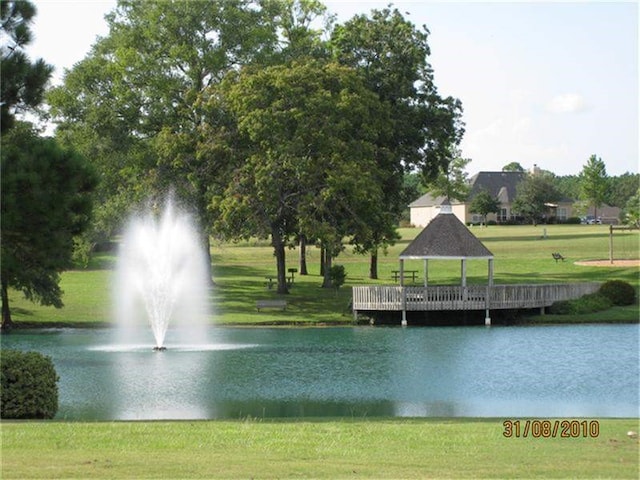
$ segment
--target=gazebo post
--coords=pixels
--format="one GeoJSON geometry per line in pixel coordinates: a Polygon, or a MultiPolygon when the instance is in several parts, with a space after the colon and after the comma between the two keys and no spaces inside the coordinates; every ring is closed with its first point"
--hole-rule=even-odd
{"type": "Polygon", "coordinates": [[[428,259],[425,258],[424,261],[424,287],[427,287],[428,285],[428,259]]]}
{"type": "Polygon", "coordinates": [[[490,302],[491,292],[493,284],[493,258],[488,258],[488,281],[486,294],[485,301],[485,326],[491,326],[490,309],[490,302]]]}
{"type": "Polygon", "coordinates": [[[461,281],[461,285],[462,287],[466,287],[467,286],[466,277],[466,259],[463,258],[461,261],[461,276],[462,280],[461,281]]]}
{"type": "Polygon", "coordinates": [[[462,277],[461,286],[461,297],[464,305],[466,302],[468,298],[467,291],[466,286],[467,288],[467,281],[466,276],[467,268],[466,258],[462,258],[461,261],[461,279],[462,277]]]}
{"type": "Polygon", "coordinates": [[[404,259],[400,258],[400,283],[402,299],[402,315],[401,326],[407,326],[406,311],[406,289],[404,285],[404,259]]]}

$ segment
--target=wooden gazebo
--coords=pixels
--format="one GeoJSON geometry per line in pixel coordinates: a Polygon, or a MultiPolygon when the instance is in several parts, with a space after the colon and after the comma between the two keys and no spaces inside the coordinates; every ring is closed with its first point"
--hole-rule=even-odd
{"type": "MultiPolygon", "coordinates": [[[[451,260],[461,260],[461,287],[467,287],[467,260],[472,259],[488,259],[488,286],[493,286],[493,255],[452,212],[451,204],[446,199],[441,205],[440,212],[405,249],[399,256],[400,266],[399,277],[401,286],[405,285],[405,274],[404,261],[411,259],[424,259],[424,286],[428,287],[428,259],[451,260]]],[[[406,313],[403,309],[403,325],[406,325],[406,313]]],[[[487,310],[487,323],[491,322],[487,310]]]]}
{"type": "Polygon", "coordinates": [[[358,319],[358,312],[402,312],[402,325],[407,325],[407,312],[456,311],[485,311],[485,325],[491,325],[490,310],[541,308],[542,312],[554,302],[575,299],[598,290],[600,283],[518,284],[495,285],[493,281],[493,255],[452,212],[450,204],[444,201],[439,213],[407,247],[399,256],[400,270],[393,272],[399,274],[400,285],[376,285],[354,286],[352,304],[354,319],[358,319]],[[428,285],[428,259],[460,260],[461,264],[461,285],[428,285]],[[467,262],[471,259],[486,259],[488,263],[488,282],[483,285],[467,285],[467,262]],[[424,285],[406,285],[407,274],[418,272],[405,270],[405,260],[420,259],[424,261],[424,285]]]}

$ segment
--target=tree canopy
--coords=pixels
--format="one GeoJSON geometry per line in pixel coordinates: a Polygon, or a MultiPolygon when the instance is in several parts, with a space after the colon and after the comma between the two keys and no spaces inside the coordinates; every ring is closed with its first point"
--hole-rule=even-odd
{"type": "Polygon", "coordinates": [[[361,75],[367,87],[388,105],[391,120],[389,134],[379,137],[376,163],[385,173],[382,183],[384,200],[382,210],[369,219],[370,229],[355,235],[356,250],[371,254],[370,277],[377,278],[377,254],[379,248],[385,248],[397,240],[396,225],[407,204],[403,195],[405,172],[419,171],[424,181],[431,181],[447,170],[452,159],[450,149],[458,144],[463,134],[461,118],[462,108],[458,99],[439,97],[434,81],[432,69],[428,61],[430,50],[428,43],[429,32],[426,27],[418,28],[402,15],[399,10],[390,8],[372,10],[369,15],[356,15],[342,25],[337,25],[331,37],[331,45],[334,56],[341,64],[351,67],[361,75]]]}
{"type": "Polygon", "coordinates": [[[597,219],[597,209],[601,207],[607,197],[609,185],[607,179],[606,167],[603,161],[595,155],[591,155],[588,161],[584,166],[580,175],[581,197],[594,207],[594,215],[597,219]]]}
{"type": "Polygon", "coordinates": [[[496,198],[490,195],[486,190],[482,190],[476,195],[472,199],[469,210],[472,213],[476,213],[482,215],[484,218],[485,225],[488,213],[500,213],[500,201],[496,198]]]}
{"type": "Polygon", "coordinates": [[[503,166],[502,171],[505,172],[525,172],[525,170],[521,165],[520,163],[516,162],[510,162],[510,163],[503,166]]]}
{"type": "Polygon", "coordinates": [[[451,155],[452,159],[441,174],[425,184],[427,191],[435,197],[442,196],[449,200],[466,201],[469,193],[469,185],[466,167],[472,160],[461,157],[461,152],[455,148],[451,155]]]}
{"type": "Polygon", "coordinates": [[[32,3],[25,0],[18,1],[0,0],[0,34],[4,37],[0,52],[0,98],[0,128],[3,134],[13,126],[16,113],[34,110],[41,104],[53,67],[41,59],[32,62],[23,50],[31,41],[32,37],[30,26],[36,13],[36,9],[32,3]]]}
{"type": "Polygon", "coordinates": [[[513,203],[512,210],[535,225],[546,218],[549,208],[549,204],[553,204],[560,200],[561,194],[555,186],[551,175],[543,171],[527,175],[523,181],[518,184],[516,198],[513,203]]]}
{"type": "Polygon", "coordinates": [[[23,292],[27,298],[45,305],[62,306],[62,292],[59,286],[59,273],[72,265],[73,239],[85,229],[90,220],[92,201],[91,195],[96,183],[96,178],[80,156],[72,151],[60,148],[53,138],[40,138],[29,123],[17,123],[10,131],[3,135],[3,146],[1,152],[2,215],[1,274],[2,304],[2,325],[4,329],[11,325],[8,292],[10,286],[23,292]]]}
{"type": "Polygon", "coordinates": [[[236,166],[231,175],[233,179],[222,194],[214,197],[213,208],[217,215],[216,228],[234,237],[270,236],[275,251],[278,273],[278,293],[286,293],[285,245],[301,232],[329,248],[338,248],[342,238],[357,229],[359,223],[365,223],[370,211],[380,207],[380,181],[377,167],[374,161],[377,137],[384,131],[385,109],[374,94],[366,89],[354,71],[336,64],[312,61],[262,69],[249,68],[229,77],[223,86],[227,107],[235,117],[244,148],[236,155],[236,166]]]}

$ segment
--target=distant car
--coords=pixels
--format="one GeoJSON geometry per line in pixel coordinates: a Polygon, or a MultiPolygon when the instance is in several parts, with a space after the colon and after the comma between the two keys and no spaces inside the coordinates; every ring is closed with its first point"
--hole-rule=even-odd
{"type": "Polygon", "coordinates": [[[596,217],[589,215],[581,218],[581,223],[584,224],[594,225],[595,224],[602,224],[602,222],[601,217],[594,218],[596,217]]]}

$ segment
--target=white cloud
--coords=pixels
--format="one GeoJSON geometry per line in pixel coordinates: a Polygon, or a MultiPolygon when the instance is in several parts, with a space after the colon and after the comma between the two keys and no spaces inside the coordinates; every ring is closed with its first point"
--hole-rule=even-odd
{"type": "Polygon", "coordinates": [[[547,103],[547,110],[553,113],[578,113],[587,110],[588,106],[584,98],[580,94],[574,93],[567,93],[565,94],[557,95],[547,103]]]}

